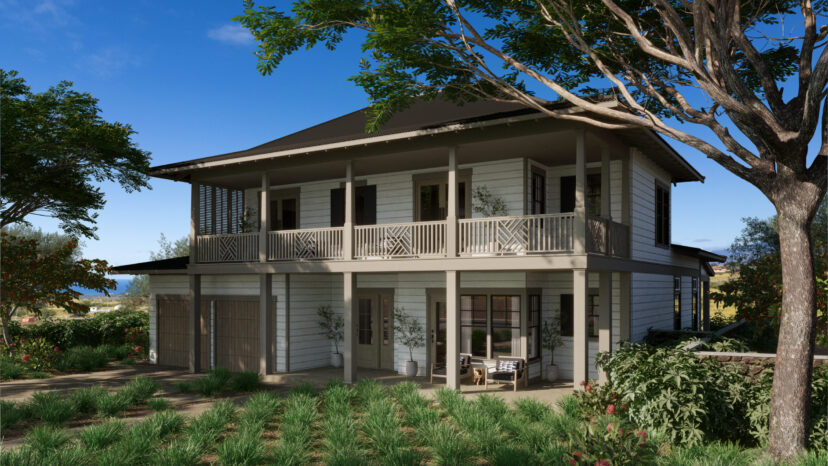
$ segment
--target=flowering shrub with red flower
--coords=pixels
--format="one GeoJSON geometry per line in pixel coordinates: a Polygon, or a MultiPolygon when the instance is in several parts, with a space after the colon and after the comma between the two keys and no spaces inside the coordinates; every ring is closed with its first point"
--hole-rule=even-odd
{"type": "Polygon", "coordinates": [[[72,256],[77,247],[77,241],[71,241],[49,253],[41,253],[35,240],[18,238],[3,232],[0,235],[0,253],[3,258],[3,266],[0,275],[0,318],[3,328],[3,335],[6,342],[12,341],[9,324],[18,309],[25,308],[39,316],[42,305],[54,305],[63,308],[69,312],[79,314],[87,312],[88,307],[76,301],[80,294],[71,287],[82,287],[94,290],[108,295],[108,289],[115,287],[115,281],[106,277],[110,266],[103,260],[74,260],[72,256]]]}
{"type": "Polygon", "coordinates": [[[126,328],[125,331],[126,346],[128,346],[130,350],[127,359],[143,359],[147,358],[149,341],[148,332],[141,328],[126,328]]]}
{"type": "Polygon", "coordinates": [[[55,357],[58,348],[43,338],[35,338],[33,339],[21,339],[17,345],[12,346],[14,356],[29,369],[35,371],[42,371],[51,369],[53,360],[55,357]]]}
{"type": "Polygon", "coordinates": [[[569,459],[570,465],[589,465],[593,466],[647,464],[654,464],[657,453],[657,446],[651,445],[647,440],[647,434],[642,430],[634,428],[618,417],[610,416],[601,416],[588,423],[584,423],[577,429],[571,433],[570,439],[573,450],[569,459]]]}
{"type": "Polygon", "coordinates": [[[611,384],[607,383],[599,385],[593,380],[588,381],[583,381],[579,384],[583,387],[583,391],[576,391],[574,395],[578,401],[578,407],[581,417],[585,419],[589,419],[605,415],[615,415],[624,416],[627,408],[626,404],[622,404],[618,394],[611,384]]]}

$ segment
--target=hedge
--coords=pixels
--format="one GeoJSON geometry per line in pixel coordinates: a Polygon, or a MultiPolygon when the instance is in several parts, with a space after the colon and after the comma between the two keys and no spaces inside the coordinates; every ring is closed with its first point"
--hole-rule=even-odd
{"type": "Polygon", "coordinates": [[[126,343],[126,328],[138,328],[145,332],[149,331],[149,317],[148,312],[128,310],[119,310],[110,312],[91,315],[78,319],[67,319],[63,320],[47,319],[38,324],[22,325],[17,321],[10,322],[10,332],[13,339],[18,341],[21,337],[28,339],[40,337],[63,349],[79,346],[88,346],[95,347],[103,344],[122,345],[126,343]]]}

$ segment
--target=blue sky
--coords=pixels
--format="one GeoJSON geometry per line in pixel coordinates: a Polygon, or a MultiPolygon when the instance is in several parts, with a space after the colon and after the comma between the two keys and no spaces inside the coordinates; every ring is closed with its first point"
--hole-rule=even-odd
{"type": "MultiPolygon", "coordinates": [[[[243,9],[241,1],[201,2],[117,2],[44,0],[16,1],[0,0],[0,67],[18,70],[35,91],[42,91],[61,80],[73,80],[76,90],[89,92],[99,99],[104,119],[132,124],[140,148],[151,152],[153,165],[248,148],[365,106],[368,97],[346,78],[358,72],[359,41],[350,41],[334,53],[321,48],[289,56],[275,74],[265,77],[256,72],[255,46],[247,33],[230,20],[243,9]]],[[[189,185],[163,180],[151,180],[152,190],[126,194],[117,185],[103,184],[107,203],[98,220],[98,240],[85,240],[85,256],[105,259],[114,265],[146,260],[162,232],[170,239],[188,234],[189,185]]],[[[706,183],[680,183],[673,191],[673,242],[709,249],[726,248],[742,228],[741,216],[769,217],[776,211],[758,190],[690,148],[673,144],[706,178],[706,183]]],[[[33,223],[47,230],[57,230],[55,221],[33,217],[33,223]]]]}

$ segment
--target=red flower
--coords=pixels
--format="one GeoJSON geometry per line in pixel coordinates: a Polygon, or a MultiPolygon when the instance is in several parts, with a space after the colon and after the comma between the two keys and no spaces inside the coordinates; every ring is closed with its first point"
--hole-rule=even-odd
{"type": "Polygon", "coordinates": [[[646,447],[646,443],[645,441],[641,441],[643,442],[639,442],[641,443],[639,444],[641,448],[645,448],[646,447]]]}
{"type": "Polygon", "coordinates": [[[30,355],[28,354],[24,354],[23,356],[22,354],[21,360],[24,362],[28,362],[30,359],[30,355]]]}
{"type": "Polygon", "coordinates": [[[622,404],[622,407],[621,405],[622,410],[626,410],[627,408],[628,407],[624,404],[622,404]]]}
{"type": "Polygon", "coordinates": [[[607,413],[611,415],[614,415],[616,411],[615,405],[613,404],[608,404],[606,408],[607,413]]]}
{"type": "Polygon", "coordinates": [[[572,454],[572,455],[580,460],[581,458],[582,460],[582,454],[578,451],[574,451],[572,454]]]}
{"type": "Polygon", "coordinates": [[[594,463],[594,466],[611,466],[611,462],[605,459],[600,459],[594,463]]]}
{"type": "Polygon", "coordinates": [[[54,353],[57,354],[60,352],[59,347],[55,346],[53,349],[54,353]]]}
{"type": "Polygon", "coordinates": [[[570,465],[574,465],[573,466],[577,464],[577,462],[574,458],[570,458],[570,465]]]}
{"type": "Polygon", "coordinates": [[[584,380],[583,380],[580,382],[580,386],[582,386],[586,385],[586,381],[584,380]]]}
{"type": "Polygon", "coordinates": [[[125,333],[129,333],[129,329],[127,328],[125,328],[125,333]]]}
{"type": "Polygon", "coordinates": [[[590,385],[586,385],[585,388],[586,391],[588,392],[592,391],[592,386],[590,385]]]}
{"type": "Polygon", "coordinates": [[[609,434],[610,431],[611,433],[614,428],[614,423],[609,423],[606,428],[606,429],[609,434]]]}
{"type": "Polygon", "coordinates": [[[48,361],[50,360],[51,356],[47,355],[46,357],[45,355],[45,360],[48,361]]]}
{"type": "Polygon", "coordinates": [[[142,347],[140,346],[136,346],[134,349],[134,350],[136,353],[140,353],[142,349],[142,347]]]}
{"type": "Polygon", "coordinates": [[[619,435],[623,435],[624,431],[623,428],[619,428],[619,435]]]}

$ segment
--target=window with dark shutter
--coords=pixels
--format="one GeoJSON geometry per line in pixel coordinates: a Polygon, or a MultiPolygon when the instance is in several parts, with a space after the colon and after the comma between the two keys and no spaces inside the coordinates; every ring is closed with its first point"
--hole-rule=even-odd
{"type": "Polygon", "coordinates": [[[560,212],[563,213],[574,212],[575,204],[575,176],[560,177],[560,212]]]}
{"type": "MultiPolygon", "coordinates": [[[[357,186],[354,191],[354,215],[355,225],[372,225],[376,224],[376,185],[368,186],[357,186]]],[[[340,227],[344,225],[345,215],[345,188],[331,189],[330,198],[331,205],[330,214],[331,227],[340,227]]]]}
{"type": "Polygon", "coordinates": [[[532,195],[531,210],[531,214],[535,215],[540,214],[546,214],[546,183],[545,174],[533,171],[532,176],[532,180],[531,191],[532,195]]]}
{"type": "Polygon", "coordinates": [[[560,294],[560,334],[563,336],[573,336],[574,330],[574,324],[573,320],[574,312],[574,296],[571,294],[560,294]]]}
{"type": "Polygon", "coordinates": [[[670,210],[669,189],[662,184],[657,182],[655,189],[655,243],[660,246],[669,247],[670,241],[670,210]]]}
{"type": "Polygon", "coordinates": [[[338,188],[330,190],[330,227],[341,227],[344,225],[345,213],[345,188],[338,188]]]}

